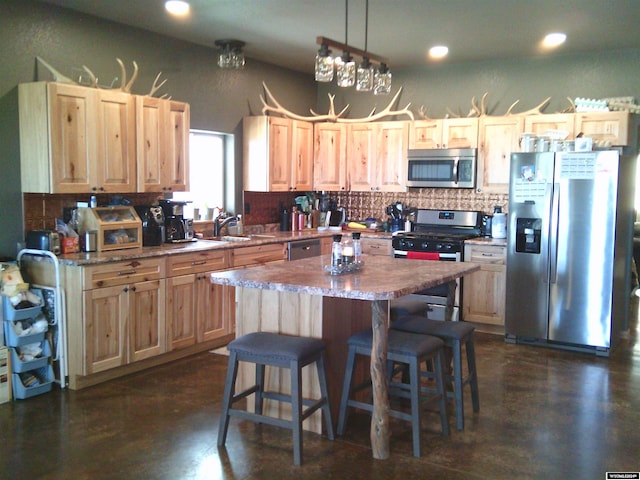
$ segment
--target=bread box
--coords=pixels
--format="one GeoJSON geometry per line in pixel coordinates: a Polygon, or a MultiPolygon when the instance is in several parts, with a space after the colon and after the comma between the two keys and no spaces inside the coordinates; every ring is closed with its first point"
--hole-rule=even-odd
{"type": "Polygon", "coordinates": [[[93,230],[97,232],[97,243],[96,248],[98,252],[108,251],[121,249],[142,247],[142,223],[133,206],[112,206],[108,207],[84,208],[78,208],[79,226],[80,233],[93,230]]]}

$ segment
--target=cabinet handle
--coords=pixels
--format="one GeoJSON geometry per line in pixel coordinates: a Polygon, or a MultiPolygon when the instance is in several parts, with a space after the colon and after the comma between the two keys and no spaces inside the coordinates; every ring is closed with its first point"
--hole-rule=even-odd
{"type": "Polygon", "coordinates": [[[135,274],[136,272],[136,270],[134,269],[126,271],[120,271],[118,272],[118,276],[131,275],[135,274]]]}
{"type": "Polygon", "coordinates": [[[198,261],[191,262],[192,266],[202,265],[206,264],[206,260],[202,260],[198,261]]]}
{"type": "Polygon", "coordinates": [[[134,292],[136,291],[136,287],[134,286],[130,289],[134,292]]]}

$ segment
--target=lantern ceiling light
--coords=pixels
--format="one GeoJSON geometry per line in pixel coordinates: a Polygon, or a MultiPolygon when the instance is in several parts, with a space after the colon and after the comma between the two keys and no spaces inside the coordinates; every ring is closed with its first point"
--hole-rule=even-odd
{"type": "Polygon", "coordinates": [[[242,49],[245,45],[246,42],[230,39],[215,40],[215,44],[218,49],[218,67],[225,69],[242,69],[245,65],[245,58],[242,49]]]}
{"type": "Polygon", "coordinates": [[[365,17],[365,45],[363,51],[348,44],[348,0],[346,0],[345,17],[345,42],[341,43],[325,37],[317,37],[316,42],[320,46],[315,61],[315,79],[319,82],[329,82],[333,81],[335,70],[336,84],[341,87],[349,87],[356,85],[356,91],[373,91],[375,95],[386,94],[390,93],[392,76],[387,65],[387,60],[383,57],[372,53],[367,50],[368,34],[368,0],[366,0],[365,17]],[[343,52],[340,57],[333,58],[329,46],[343,52]],[[361,62],[357,68],[352,54],[362,58],[361,62]]]}

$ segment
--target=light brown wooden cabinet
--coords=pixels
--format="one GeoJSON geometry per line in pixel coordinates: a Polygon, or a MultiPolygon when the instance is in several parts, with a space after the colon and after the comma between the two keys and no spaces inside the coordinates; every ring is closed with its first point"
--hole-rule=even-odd
{"type": "Polygon", "coordinates": [[[451,118],[449,119],[419,120],[411,122],[409,134],[409,148],[414,149],[433,149],[456,148],[477,148],[478,140],[478,118],[451,118]]]}
{"type": "MultiPolygon", "coordinates": [[[[83,294],[83,308],[82,349],[84,353],[82,375],[89,375],[161,354],[166,351],[165,332],[165,298],[164,259],[143,259],[130,262],[119,262],[101,266],[83,268],[85,290],[83,294]]],[[[71,326],[70,338],[78,334],[71,326]]]]}
{"type": "Polygon", "coordinates": [[[520,136],[523,130],[524,120],[522,116],[511,116],[497,117],[486,116],[479,119],[479,139],[477,167],[476,192],[481,193],[490,193],[509,194],[510,160],[511,153],[519,151],[519,144],[520,136]]]}
{"type": "Polygon", "coordinates": [[[234,287],[210,284],[209,276],[211,272],[229,268],[229,255],[227,250],[213,250],[168,257],[167,262],[167,291],[166,310],[167,314],[166,329],[168,351],[184,348],[223,336],[233,332],[235,310],[234,287]]]}
{"type": "Polygon", "coordinates": [[[464,248],[464,260],[480,264],[480,270],[464,277],[463,282],[463,320],[494,325],[504,325],[505,309],[506,269],[506,246],[466,244],[464,248]]]}
{"type": "Polygon", "coordinates": [[[391,256],[393,251],[391,238],[381,238],[361,237],[362,250],[364,255],[368,255],[391,256]]]}
{"type": "Polygon", "coordinates": [[[406,191],[408,136],[409,122],[404,121],[396,122],[378,122],[349,124],[347,128],[347,153],[348,187],[350,191],[368,191],[401,192],[406,191]]]}
{"type": "Polygon", "coordinates": [[[313,123],[276,117],[264,116],[253,116],[243,118],[243,145],[244,189],[250,191],[308,191],[313,189],[313,123]]]}
{"type": "MultiPolygon", "coordinates": [[[[570,113],[565,114],[554,114],[534,115],[524,116],[524,123],[523,132],[533,133],[539,136],[550,130],[562,131],[567,132],[568,136],[567,138],[574,138],[574,129],[575,115],[570,113]]],[[[518,152],[522,149],[518,148],[518,152]]]]}
{"type": "Polygon", "coordinates": [[[242,247],[235,248],[230,251],[231,258],[230,263],[233,268],[239,268],[270,263],[287,261],[287,248],[286,244],[280,243],[273,243],[254,246],[242,247]]]}
{"type": "Polygon", "coordinates": [[[317,123],[314,126],[314,147],[313,170],[314,179],[313,184],[314,190],[319,191],[344,191],[347,187],[346,158],[346,124],[333,122],[317,123]]]}
{"type": "Polygon", "coordinates": [[[632,122],[630,112],[619,112],[587,112],[575,114],[574,136],[581,133],[586,137],[591,137],[594,142],[599,141],[610,142],[612,146],[628,146],[631,138],[631,130],[632,122]]]}
{"type": "Polygon", "coordinates": [[[137,179],[137,191],[142,192],[161,192],[186,191],[189,187],[189,148],[190,106],[186,103],[146,96],[135,96],[136,116],[136,134],[138,174],[137,179]]]}
{"type": "Polygon", "coordinates": [[[43,193],[121,193],[134,192],[136,188],[135,140],[135,106],[131,95],[118,91],[94,89],[76,85],[48,82],[19,84],[19,103],[22,192],[43,193]]]}

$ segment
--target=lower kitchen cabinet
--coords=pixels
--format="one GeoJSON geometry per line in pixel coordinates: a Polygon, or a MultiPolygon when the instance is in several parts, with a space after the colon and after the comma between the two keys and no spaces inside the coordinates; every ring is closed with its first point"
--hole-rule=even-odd
{"type": "Polygon", "coordinates": [[[368,255],[392,256],[392,243],[391,238],[378,238],[362,237],[361,240],[363,254],[368,255]]]}
{"type": "Polygon", "coordinates": [[[504,325],[505,309],[506,263],[506,246],[466,244],[464,254],[465,261],[476,263],[480,264],[480,270],[464,277],[463,282],[463,320],[495,325],[504,325]]]}
{"type": "Polygon", "coordinates": [[[180,349],[229,334],[233,332],[235,311],[235,288],[221,285],[213,285],[209,280],[209,274],[214,271],[229,268],[229,256],[227,250],[215,250],[168,257],[167,299],[166,303],[167,321],[167,342],[168,350],[180,349]]]}
{"type": "Polygon", "coordinates": [[[114,263],[102,266],[84,268],[84,324],[82,340],[82,350],[84,354],[82,374],[89,375],[161,354],[166,351],[165,332],[165,287],[163,259],[146,259],[129,262],[114,263]]]}
{"type": "Polygon", "coordinates": [[[164,319],[165,281],[163,279],[96,289],[85,292],[85,375],[95,373],[161,354],[165,352],[165,330],[164,319]]]}

